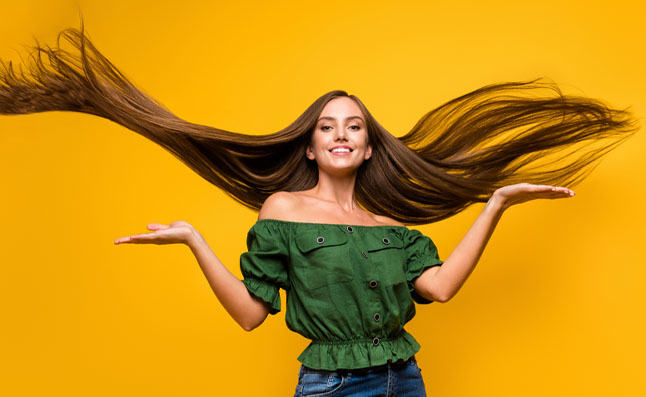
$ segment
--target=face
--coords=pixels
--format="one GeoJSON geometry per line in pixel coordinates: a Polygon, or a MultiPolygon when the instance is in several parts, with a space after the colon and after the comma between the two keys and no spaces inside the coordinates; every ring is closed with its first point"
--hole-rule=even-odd
{"type": "Polygon", "coordinates": [[[368,160],[372,153],[372,147],[368,142],[367,131],[363,115],[359,107],[350,97],[337,97],[328,102],[322,111],[313,133],[311,142],[306,151],[306,156],[312,160],[316,160],[319,168],[332,174],[345,174],[356,171],[363,161],[368,160]]]}

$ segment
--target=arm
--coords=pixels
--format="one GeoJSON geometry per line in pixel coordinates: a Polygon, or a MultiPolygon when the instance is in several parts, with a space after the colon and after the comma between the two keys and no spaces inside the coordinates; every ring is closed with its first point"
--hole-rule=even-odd
{"type": "Polygon", "coordinates": [[[574,192],[566,188],[546,185],[534,185],[523,183],[501,188],[495,191],[474,223],[460,242],[441,266],[437,266],[426,269],[414,282],[415,289],[418,294],[428,299],[440,302],[447,302],[458,292],[477,264],[494,230],[504,211],[512,205],[538,198],[560,198],[573,196],[574,192]]]}
{"type": "MultiPolygon", "coordinates": [[[[261,299],[250,293],[245,284],[228,270],[215,255],[201,235],[193,228],[193,232],[187,242],[195,256],[212,289],[223,306],[227,311],[245,330],[250,331],[260,325],[266,318],[270,311],[270,305],[261,299]]],[[[271,195],[265,201],[259,212],[258,219],[273,218],[279,218],[295,208],[294,198],[286,192],[279,192],[271,195]]]]}
{"type": "Polygon", "coordinates": [[[167,225],[152,223],[146,227],[155,232],[124,237],[115,240],[115,244],[127,243],[144,244],[167,244],[180,243],[188,245],[195,256],[213,291],[225,309],[243,329],[250,331],[262,323],[269,313],[269,307],[265,302],[249,293],[245,285],[226,268],[213,252],[199,232],[189,223],[182,221],[177,221],[167,225]]]}
{"type": "Polygon", "coordinates": [[[249,292],[243,282],[231,273],[222,263],[199,233],[195,233],[188,241],[187,244],[195,256],[214,293],[223,306],[227,311],[240,326],[247,331],[251,331],[262,323],[266,318],[269,312],[268,304],[251,294],[249,292]]]}

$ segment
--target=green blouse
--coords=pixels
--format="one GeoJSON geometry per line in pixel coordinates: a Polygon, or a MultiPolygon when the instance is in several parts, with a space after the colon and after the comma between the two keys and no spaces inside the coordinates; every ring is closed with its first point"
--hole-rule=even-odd
{"type": "Polygon", "coordinates": [[[413,282],[426,268],[442,264],[433,241],[417,230],[401,226],[364,226],[308,223],[264,219],[256,222],[248,232],[247,241],[248,252],[242,254],[240,260],[243,281],[249,292],[270,304],[270,314],[275,314],[281,310],[279,288],[285,289],[287,294],[286,322],[289,329],[313,340],[297,359],[309,368],[328,370],[364,368],[410,358],[420,349],[420,344],[402,327],[415,316],[415,303],[432,303],[414,292],[413,282]]]}

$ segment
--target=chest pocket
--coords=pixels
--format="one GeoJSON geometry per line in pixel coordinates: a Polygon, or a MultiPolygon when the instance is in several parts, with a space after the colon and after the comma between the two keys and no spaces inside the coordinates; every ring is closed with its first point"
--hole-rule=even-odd
{"type": "Polygon", "coordinates": [[[295,240],[301,257],[293,262],[295,276],[307,289],[315,289],[334,284],[352,281],[353,277],[353,270],[349,260],[348,237],[346,233],[340,230],[330,228],[317,234],[310,232],[299,234],[295,240]]]}
{"type": "Polygon", "coordinates": [[[376,267],[381,278],[380,283],[385,286],[390,286],[402,283],[407,283],[405,271],[406,258],[403,241],[393,234],[384,232],[383,234],[374,234],[365,242],[367,250],[368,258],[372,266],[376,267]]]}

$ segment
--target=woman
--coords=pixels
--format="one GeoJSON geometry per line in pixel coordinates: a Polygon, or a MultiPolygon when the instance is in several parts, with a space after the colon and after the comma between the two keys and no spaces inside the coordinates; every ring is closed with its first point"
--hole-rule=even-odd
{"type": "MultiPolygon", "coordinates": [[[[301,269],[284,269],[290,256],[280,252],[280,246],[289,245],[288,239],[278,240],[291,231],[304,234],[312,239],[318,234],[327,235],[325,225],[337,230],[350,226],[354,235],[374,237],[366,228],[378,228],[378,236],[389,234],[392,245],[398,234],[390,235],[390,230],[400,230],[405,225],[389,217],[372,214],[359,206],[354,193],[357,171],[362,163],[370,160],[372,148],[365,130],[365,121],[359,107],[349,97],[339,97],[330,101],[323,110],[311,144],[304,155],[317,162],[319,174],[318,182],[314,188],[297,192],[278,192],[269,197],[260,210],[258,219],[266,222],[253,235],[262,234],[262,238],[273,238],[280,241],[263,243],[252,240],[250,254],[242,259],[246,285],[226,269],[196,230],[185,222],[175,222],[169,225],[150,224],[151,233],[118,238],[114,244],[126,243],[187,244],[195,255],[219,300],[235,320],[246,330],[252,330],[263,322],[268,313],[280,310],[278,287],[284,287],[298,299],[290,296],[289,302],[298,302],[288,308],[298,312],[286,318],[291,328],[300,331],[310,338],[319,335],[343,343],[343,338],[353,338],[347,345],[356,344],[366,358],[344,358],[341,351],[312,354],[307,358],[322,368],[302,366],[296,396],[324,393],[335,395],[376,395],[417,396],[425,395],[423,381],[413,356],[406,356],[419,350],[413,338],[406,346],[393,343],[387,353],[395,355],[403,354],[404,365],[389,364],[383,350],[376,353],[369,348],[379,344],[380,340],[354,342],[358,339],[369,339],[400,333],[404,322],[412,318],[414,308],[410,297],[399,293],[397,284],[386,286],[379,294],[381,302],[393,300],[398,302],[392,307],[382,304],[376,306],[377,316],[356,315],[370,309],[345,310],[341,315],[332,310],[306,308],[299,302],[309,302],[322,307],[334,299],[355,306],[368,305],[361,301],[354,301],[342,291],[364,283],[369,291],[371,275],[358,283],[331,267],[340,262],[348,266],[346,258],[337,258],[336,262],[328,262],[311,255],[293,255],[299,259],[313,258],[316,263],[329,266],[322,272],[317,269],[317,284],[321,278],[329,277],[322,285],[313,285],[315,292],[306,290],[309,275],[290,283],[287,275],[301,269]],[[313,317],[329,315],[339,329],[331,332],[328,327],[315,328],[313,317]],[[279,271],[271,260],[250,260],[250,255],[269,254],[273,252],[273,256],[282,258],[279,271]],[[363,325],[371,321],[383,324],[386,329],[376,331],[363,325]],[[376,367],[369,372],[351,367],[366,368],[366,364],[376,367]],[[281,225],[272,220],[297,223],[297,225],[281,225]],[[275,291],[268,293],[262,289],[271,284],[275,291]],[[378,313],[382,309],[393,309],[395,313],[378,313]],[[344,371],[334,371],[338,363],[344,371]],[[342,326],[344,322],[352,324],[346,328],[342,326]]],[[[493,194],[479,217],[461,242],[443,263],[433,256],[426,259],[419,277],[402,282],[413,282],[415,294],[429,301],[445,302],[455,295],[475,266],[504,210],[511,205],[538,198],[571,198],[575,193],[568,188],[543,185],[517,184],[498,189],[493,194]]],[[[387,268],[379,271],[375,273],[375,281],[389,276],[387,268]]],[[[428,252],[437,252],[428,239],[428,252]]],[[[341,251],[344,256],[353,254],[346,249],[341,251]]],[[[374,262],[366,261],[364,266],[372,266],[374,262]]],[[[401,272],[414,271],[399,267],[401,272]]]]}
{"type": "Polygon", "coordinates": [[[637,130],[628,112],[611,109],[596,100],[559,95],[555,98],[522,96],[547,86],[533,83],[506,83],[484,87],[449,102],[425,115],[407,135],[397,139],[377,123],[359,99],[342,91],[332,91],[318,98],[291,126],[273,134],[255,137],[197,125],[181,120],[132,85],[80,32],[72,29],[61,34],[82,51],[80,58],[61,50],[37,48],[38,57],[30,79],[7,68],[0,75],[0,114],[20,114],[54,110],[86,112],[113,120],[155,141],[242,204],[259,210],[258,220],[246,238],[249,250],[241,256],[242,281],[236,278],[218,259],[199,232],[188,223],[148,224],[149,233],[118,238],[115,243],[188,244],[216,295],[228,312],[245,330],[252,330],[281,309],[279,288],[288,290],[286,321],[291,329],[313,340],[299,358],[302,363],[296,395],[358,396],[362,395],[425,396],[423,380],[414,356],[420,345],[402,328],[415,314],[414,303],[446,302],[456,294],[476,265],[502,213],[512,205],[539,198],[566,198],[575,193],[562,185],[573,185],[582,179],[591,163],[637,130]],[[445,261],[441,261],[431,239],[404,225],[429,223],[456,214],[477,201],[487,204],[467,234],[445,261]],[[50,66],[43,65],[40,54],[48,54],[50,66]],[[554,153],[565,157],[549,160],[554,153]]]}

